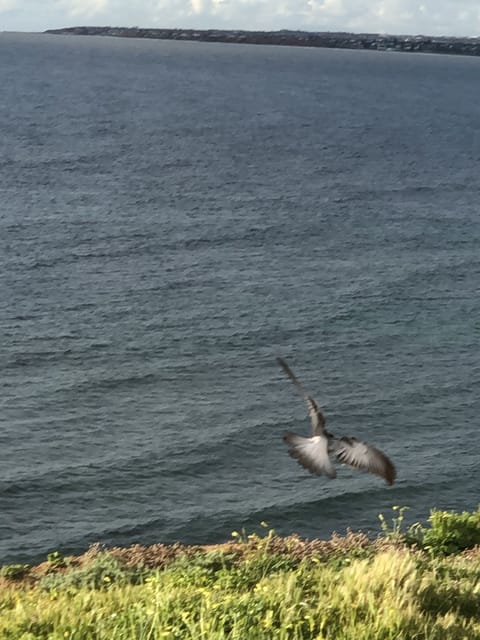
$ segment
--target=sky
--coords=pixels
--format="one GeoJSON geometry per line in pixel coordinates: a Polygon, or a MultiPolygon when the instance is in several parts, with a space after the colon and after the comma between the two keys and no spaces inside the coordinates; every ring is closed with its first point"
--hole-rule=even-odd
{"type": "Polygon", "coordinates": [[[157,28],[206,28],[259,30],[298,29],[312,31],[339,31],[408,34],[474,36],[480,35],[480,0],[474,0],[0,0],[0,31],[41,31],[51,28],[85,25],[116,26],[135,26],[157,28]]]}

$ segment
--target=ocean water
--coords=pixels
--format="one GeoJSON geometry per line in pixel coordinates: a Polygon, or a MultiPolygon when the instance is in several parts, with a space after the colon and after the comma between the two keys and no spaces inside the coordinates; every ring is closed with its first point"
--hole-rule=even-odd
{"type": "Polygon", "coordinates": [[[322,537],[351,528],[377,532],[379,512],[389,515],[392,504],[409,506],[408,521],[425,520],[431,508],[475,509],[480,491],[479,416],[480,352],[480,117],[480,59],[445,56],[2,33],[0,37],[0,193],[0,561],[41,559],[48,551],[81,552],[94,542],[119,545],[161,542],[209,543],[229,539],[233,530],[256,531],[263,520],[280,533],[322,537]],[[341,467],[336,481],[311,476],[288,457],[281,437],[285,430],[310,431],[304,405],[274,359],[283,355],[325,411],[328,429],[339,435],[356,435],[387,451],[398,468],[398,481],[391,489],[378,477],[341,467]]]}

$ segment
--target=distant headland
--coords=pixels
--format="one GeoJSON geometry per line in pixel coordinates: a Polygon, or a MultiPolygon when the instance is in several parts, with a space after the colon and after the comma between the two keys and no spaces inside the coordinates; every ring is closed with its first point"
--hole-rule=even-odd
{"type": "Polygon", "coordinates": [[[44,33],[63,35],[87,35],[191,41],[237,43],[352,49],[438,53],[476,56],[480,55],[480,38],[472,37],[422,36],[371,34],[358,34],[342,32],[314,32],[283,30],[277,31],[211,30],[187,29],[174,29],[103,27],[80,26],[48,30],[44,33]]]}

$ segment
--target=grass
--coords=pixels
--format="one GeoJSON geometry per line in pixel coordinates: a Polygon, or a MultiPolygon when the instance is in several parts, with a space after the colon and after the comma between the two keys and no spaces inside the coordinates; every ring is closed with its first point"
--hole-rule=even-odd
{"type": "Polygon", "coordinates": [[[433,512],[426,527],[418,525],[403,531],[403,510],[396,508],[391,524],[382,518],[382,535],[375,541],[358,532],[323,540],[305,541],[296,536],[281,538],[271,530],[265,536],[237,534],[233,542],[211,547],[155,546],[105,550],[95,547],[75,559],[52,554],[42,566],[12,565],[0,569],[0,638],[7,640],[161,640],[246,640],[251,639],[308,640],[421,640],[480,639],[480,542],[480,510],[473,513],[433,512]]]}

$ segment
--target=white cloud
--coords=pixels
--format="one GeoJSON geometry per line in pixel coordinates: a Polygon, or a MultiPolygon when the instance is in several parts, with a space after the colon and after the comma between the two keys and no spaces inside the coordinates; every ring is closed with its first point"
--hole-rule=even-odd
{"type": "Polygon", "coordinates": [[[333,16],[344,16],[348,11],[345,6],[343,0],[325,0],[320,3],[317,2],[313,8],[317,10],[313,12],[314,16],[317,13],[333,16]]]}
{"type": "Polygon", "coordinates": [[[90,17],[105,11],[109,3],[108,0],[56,0],[59,7],[63,8],[73,17],[79,16],[80,17],[90,17]]]}
{"type": "Polygon", "coordinates": [[[195,15],[199,15],[210,14],[212,15],[217,13],[223,3],[222,0],[190,0],[190,6],[192,11],[195,15]]]}
{"type": "Polygon", "coordinates": [[[0,13],[6,12],[11,10],[15,8],[17,4],[16,0],[0,0],[0,13]]]}

